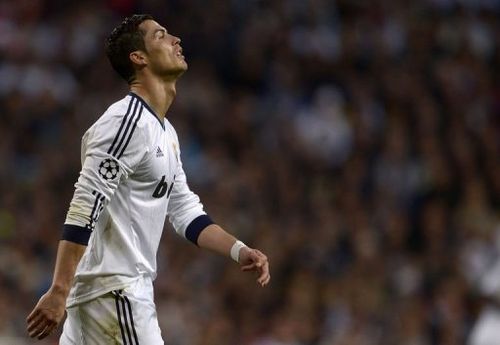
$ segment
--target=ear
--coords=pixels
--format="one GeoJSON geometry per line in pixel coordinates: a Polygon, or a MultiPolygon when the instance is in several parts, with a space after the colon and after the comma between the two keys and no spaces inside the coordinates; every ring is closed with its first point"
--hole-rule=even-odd
{"type": "Polygon", "coordinates": [[[147,59],[144,53],[144,52],[137,50],[139,51],[134,51],[129,54],[129,57],[131,61],[135,64],[140,66],[144,66],[147,65],[147,59]]]}

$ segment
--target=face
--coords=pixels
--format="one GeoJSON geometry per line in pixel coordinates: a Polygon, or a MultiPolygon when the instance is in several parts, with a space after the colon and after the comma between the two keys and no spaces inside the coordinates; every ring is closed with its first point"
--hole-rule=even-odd
{"type": "Polygon", "coordinates": [[[161,76],[177,78],[178,77],[187,70],[187,64],[182,53],[182,48],[180,45],[181,40],[177,37],[169,34],[167,30],[155,21],[151,20],[146,20],[138,26],[145,33],[144,40],[146,50],[145,55],[145,61],[147,65],[153,73],[161,76]]]}

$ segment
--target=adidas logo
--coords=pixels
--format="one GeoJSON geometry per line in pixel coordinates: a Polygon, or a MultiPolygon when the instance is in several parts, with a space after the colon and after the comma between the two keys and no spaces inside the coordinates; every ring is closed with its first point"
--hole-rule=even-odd
{"type": "Polygon", "coordinates": [[[159,148],[161,147],[157,147],[156,153],[156,157],[163,157],[164,155],[161,149],[159,148]]]}

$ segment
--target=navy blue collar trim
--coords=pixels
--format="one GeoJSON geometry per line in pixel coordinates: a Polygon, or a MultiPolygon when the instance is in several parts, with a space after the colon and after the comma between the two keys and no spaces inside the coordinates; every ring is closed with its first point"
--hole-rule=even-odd
{"type": "Polygon", "coordinates": [[[131,91],[130,90],[129,95],[136,98],[141,102],[143,106],[147,108],[147,109],[158,121],[163,129],[165,130],[165,126],[164,124],[156,114],[154,110],[138,95],[135,93],[131,91]]]}

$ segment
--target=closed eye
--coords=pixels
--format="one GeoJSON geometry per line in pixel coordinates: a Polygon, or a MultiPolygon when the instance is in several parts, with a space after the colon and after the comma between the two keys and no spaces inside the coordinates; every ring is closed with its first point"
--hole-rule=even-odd
{"type": "Polygon", "coordinates": [[[165,29],[156,29],[154,33],[156,37],[157,38],[161,39],[166,37],[166,33],[167,33],[165,29]]]}

